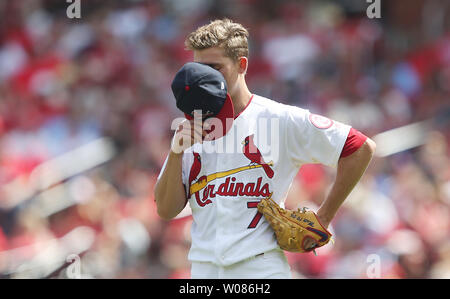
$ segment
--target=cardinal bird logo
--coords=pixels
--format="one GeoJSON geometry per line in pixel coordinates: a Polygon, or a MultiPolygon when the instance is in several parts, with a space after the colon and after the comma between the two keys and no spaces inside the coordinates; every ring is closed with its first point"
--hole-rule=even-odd
{"type": "MultiPolygon", "coordinates": [[[[189,176],[189,186],[191,186],[193,182],[197,180],[197,182],[206,180],[206,176],[203,176],[197,179],[202,167],[201,157],[199,153],[193,152],[194,158],[190,171],[189,176]]],[[[189,194],[189,198],[191,194],[191,192],[190,191],[189,194]]]]}
{"type": "Polygon", "coordinates": [[[193,152],[194,158],[194,160],[190,170],[189,179],[189,184],[190,186],[195,179],[196,179],[200,172],[201,168],[201,158],[199,153],[193,152]]]}
{"type": "Polygon", "coordinates": [[[265,162],[259,150],[254,143],[253,138],[254,138],[254,134],[247,136],[243,142],[242,141],[243,147],[243,152],[244,154],[251,162],[252,163],[256,164],[261,165],[264,171],[269,178],[271,178],[274,176],[274,172],[271,168],[270,165],[265,162]]]}

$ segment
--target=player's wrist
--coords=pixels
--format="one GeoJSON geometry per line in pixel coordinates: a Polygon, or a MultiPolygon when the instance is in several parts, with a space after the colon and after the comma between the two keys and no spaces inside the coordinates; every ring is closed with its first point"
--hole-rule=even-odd
{"type": "Polygon", "coordinates": [[[319,221],[322,226],[327,229],[332,219],[333,219],[333,215],[329,213],[323,209],[319,208],[319,209],[316,214],[319,221]]]}

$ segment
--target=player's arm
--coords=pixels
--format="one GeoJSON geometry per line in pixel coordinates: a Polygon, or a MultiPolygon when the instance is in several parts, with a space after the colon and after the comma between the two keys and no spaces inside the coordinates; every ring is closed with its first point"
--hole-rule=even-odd
{"type": "Polygon", "coordinates": [[[154,191],[154,195],[157,207],[157,212],[160,217],[164,219],[169,220],[177,216],[184,208],[187,202],[186,193],[182,179],[182,159],[184,150],[192,145],[197,140],[201,140],[200,133],[202,131],[194,127],[193,121],[186,120],[181,124],[174,137],[169,155],[168,156],[165,167],[163,170],[156,183],[154,191]]]}
{"type": "Polygon", "coordinates": [[[358,182],[361,178],[369,164],[374,154],[376,146],[375,142],[360,133],[357,130],[356,141],[359,141],[363,144],[355,148],[354,145],[349,148],[353,147],[354,151],[350,155],[341,156],[338,162],[337,169],[336,178],[330,192],[317,212],[318,217],[324,226],[327,227],[334,217],[339,208],[358,182]]]}

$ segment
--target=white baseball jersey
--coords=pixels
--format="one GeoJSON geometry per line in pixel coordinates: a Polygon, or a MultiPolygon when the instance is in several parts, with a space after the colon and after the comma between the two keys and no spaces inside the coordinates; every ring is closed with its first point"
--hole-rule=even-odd
{"type": "Polygon", "coordinates": [[[191,232],[192,243],[188,258],[192,261],[211,262],[220,266],[227,266],[262,253],[279,248],[270,225],[257,210],[257,205],[260,200],[272,194],[272,198],[283,207],[289,188],[301,165],[307,163],[320,163],[334,167],[336,166],[350,129],[350,126],[311,113],[307,110],[279,103],[257,95],[253,95],[248,105],[242,113],[235,118],[233,126],[226,136],[217,140],[194,145],[184,152],[182,162],[182,179],[185,186],[193,216],[191,232]]]}

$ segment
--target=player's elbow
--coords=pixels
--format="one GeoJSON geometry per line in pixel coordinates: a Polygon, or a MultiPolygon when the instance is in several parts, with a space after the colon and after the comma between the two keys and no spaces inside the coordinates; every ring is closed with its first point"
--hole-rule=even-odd
{"type": "Polygon", "coordinates": [[[155,185],[154,192],[154,196],[157,208],[157,213],[162,219],[166,220],[170,220],[176,217],[183,209],[187,203],[184,185],[182,184],[167,183],[167,181],[163,180],[158,180],[155,185]]]}
{"type": "Polygon", "coordinates": [[[164,220],[168,220],[167,221],[172,219],[177,215],[172,213],[167,209],[163,207],[159,206],[157,208],[157,212],[158,216],[164,220]]]}
{"type": "Polygon", "coordinates": [[[157,213],[159,217],[165,220],[169,220],[172,219],[171,214],[166,204],[167,200],[164,195],[164,192],[162,192],[161,188],[158,183],[155,186],[154,193],[154,197],[157,209],[157,213]]]}
{"type": "Polygon", "coordinates": [[[170,220],[176,217],[180,211],[179,212],[179,208],[175,207],[177,206],[176,202],[175,202],[168,197],[171,196],[166,193],[162,193],[155,188],[154,196],[157,208],[157,212],[158,216],[164,220],[170,220]]]}
{"type": "Polygon", "coordinates": [[[156,191],[155,193],[155,200],[157,208],[157,212],[158,216],[164,220],[170,220],[174,218],[175,216],[172,210],[169,205],[165,204],[167,203],[167,199],[160,195],[158,197],[158,193],[156,191]]]}

